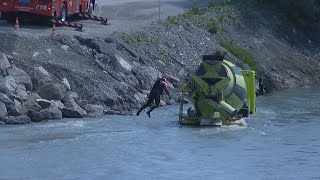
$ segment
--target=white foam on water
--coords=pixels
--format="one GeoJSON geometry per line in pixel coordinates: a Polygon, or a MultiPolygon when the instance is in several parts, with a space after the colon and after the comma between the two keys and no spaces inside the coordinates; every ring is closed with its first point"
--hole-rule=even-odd
{"type": "Polygon", "coordinates": [[[225,125],[218,127],[209,127],[203,128],[200,130],[200,134],[210,135],[211,134],[219,134],[223,132],[233,131],[242,130],[248,128],[248,126],[246,122],[246,118],[243,118],[237,121],[234,122],[241,123],[242,123],[242,126],[238,125],[225,125]]]}
{"type": "Polygon", "coordinates": [[[49,123],[39,125],[40,127],[47,128],[54,128],[67,127],[71,128],[73,127],[77,128],[80,127],[84,127],[87,122],[83,121],[75,120],[75,121],[59,122],[47,122],[49,123]]]}

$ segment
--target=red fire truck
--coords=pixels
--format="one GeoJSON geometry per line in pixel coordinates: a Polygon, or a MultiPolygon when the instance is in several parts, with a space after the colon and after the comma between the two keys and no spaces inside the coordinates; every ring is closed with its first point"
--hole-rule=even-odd
{"type": "Polygon", "coordinates": [[[79,13],[86,13],[91,15],[93,8],[95,4],[95,0],[0,0],[0,13],[5,17],[14,17],[20,14],[27,14],[34,15],[40,17],[53,18],[57,20],[65,21],[68,16],[79,13]]]}

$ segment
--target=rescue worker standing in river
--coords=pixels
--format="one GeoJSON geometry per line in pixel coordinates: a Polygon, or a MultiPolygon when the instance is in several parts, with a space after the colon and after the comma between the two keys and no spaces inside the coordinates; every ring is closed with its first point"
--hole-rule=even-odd
{"type": "Polygon", "coordinates": [[[159,107],[160,103],[160,99],[162,94],[164,90],[169,97],[171,101],[171,97],[169,92],[166,86],[167,86],[168,81],[166,77],[164,75],[162,78],[158,78],[156,82],[154,84],[150,92],[147,103],[142,106],[139,110],[136,115],[139,116],[140,112],[146,108],[148,106],[154,101],[155,101],[155,104],[151,107],[149,111],[147,111],[147,114],[150,118],[150,114],[155,108],[159,107]]]}

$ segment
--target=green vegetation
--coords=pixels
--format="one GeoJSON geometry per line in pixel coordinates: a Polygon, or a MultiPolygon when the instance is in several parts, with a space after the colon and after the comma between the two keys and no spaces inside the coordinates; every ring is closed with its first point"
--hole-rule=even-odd
{"type": "Polygon", "coordinates": [[[142,31],[141,31],[134,34],[130,34],[130,35],[126,33],[120,33],[123,41],[127,43],[132,45],[132,47],[136,49],[138,51],[140,51],[138,47],[139,47],[139,44],[145,44],[150,46],[155,44],[159,42],[158,41],[156,38],[152,37],[147,33],[142,31]]]}
{"type": "Polygon", "coordinates": [[[320,41],[320,1],[318,0],[260,0],[232,0],[233,3],[237,3],[239,6],[239,10],[241,10],[242,16],[248,15],[252,12],[252,8],[256,7],[260,5],[268,5],[267,8],[273,7],[277,9],[282,13],[281,20],[277,19],[273,19],[271,23],[273,27],[279,26],[283,22],[287,21],[291,22],[299,29],[311,38],[313,38],[320,41]]]}
{"type": "Polygon", "coordinates": [[[172,61],[168,53],[161,47],[157,47],[154,56],[155,54],[155,59],[159,59],[163,61],[168,63],[172,63],[172,61]]]}
{"type": "Polygon", "coordinates": [[[257,67],[252,55],[245,49],[236,45],[231,41],[220,40],[219,44],[226,49],[231,53],[238,58],[244,63],[248,65],[251,69],[257,71],[257,67]]]}
{"type": "Polygon", "coordinates": [[[185,22],[191,18],[191,17],[196,16],[201,16],[205,14],[208,10],[208,8],[201,8],[193,7],[192,9],[184,13],[182,13],[176,16],[168,16],[167,20],[165,22],[166,25],[169,26],[170,26],[184,22],[185,22]]]}
{"type": "Polygon", "coordinates": [[[208,22],[208,31],[213,34],[217,33],[220,29],[218,22],[214,19],[210,19],[208,22]]]}
{"type": "Polygon", "coordinates": [[[271,0],[268,2],[271,5],[276,7],[284,13],[288,19],[292,22],[300,29],[304,31],[304,32],[312,37],[318,38],[319,41],[320,39],[320,23],[319,18],[320,20],[320,1],[318,0],[306,0],[302,1],[292,0],[271,0]]]}

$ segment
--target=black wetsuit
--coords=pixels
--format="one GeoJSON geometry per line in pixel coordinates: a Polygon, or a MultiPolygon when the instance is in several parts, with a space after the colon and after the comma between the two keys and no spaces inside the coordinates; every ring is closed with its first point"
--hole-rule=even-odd
{"type": "Polygon", "coordinates": [[[140,112],[148,106],[155,100],[155,105],[151,107],[149,111],[147,113],[150,118],[150,115],[151,111],[158,107],[159,107],[160,103],[160,99],[162,94],[164,90],[169,97],[170,97],[170,95],[165,83],[162,79],[159,78],[155,83],[152,88],[149,95],[147,103],[142,106],[137,113],[137,117],[138,116],[140,112]]]}

